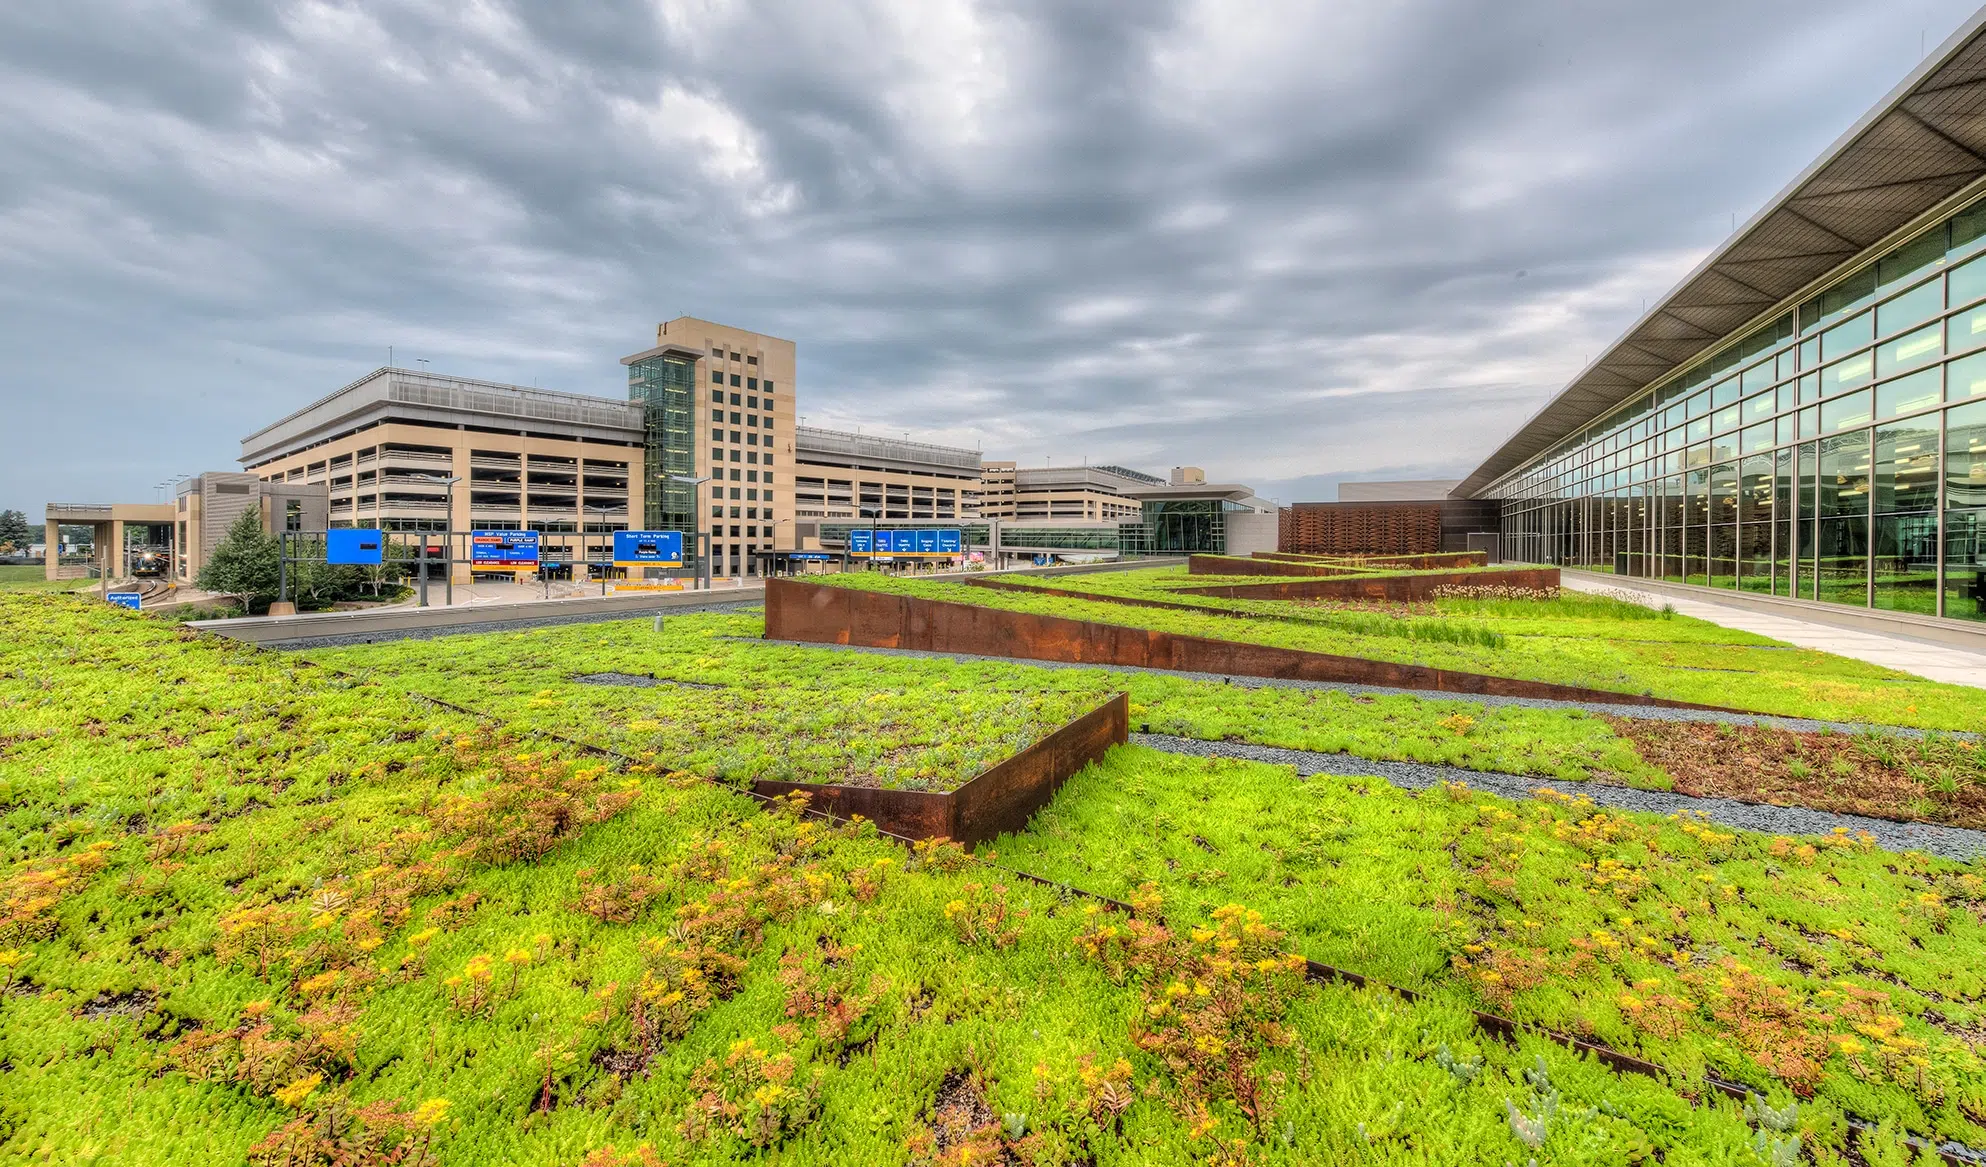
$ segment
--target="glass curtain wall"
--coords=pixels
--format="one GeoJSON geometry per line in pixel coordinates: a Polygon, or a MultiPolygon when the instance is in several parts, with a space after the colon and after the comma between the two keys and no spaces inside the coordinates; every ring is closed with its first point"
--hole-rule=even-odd
{"type": "Polygon", "coordinates": [[[629,364],[629,399],[644,406],[644,478],[642,489],[643,522],[648,530],[683,531],[686,568],[694,569],[698,551],[694,546],[696,489],[682,481],[695,475],[695,427],[696,361],[691,358],[666,353],[629,364]]]}
{"type": "Polygon", "coordinates": [[[1502,503],[1506,554],[1517,559],[1965,620],[1986,619],[1986,224],[1984,199],[1838,279],[1820,294],[1733,338],[1487,490],[1502,503]]]}

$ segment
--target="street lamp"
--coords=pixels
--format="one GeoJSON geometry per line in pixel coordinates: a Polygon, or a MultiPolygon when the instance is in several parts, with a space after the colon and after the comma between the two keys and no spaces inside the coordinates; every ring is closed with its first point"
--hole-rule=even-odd
{"type": "Polygon", "coordinates": [[[455,485],[462,481],[461,476],[450,476],[442,479],[446,489],[446,514],[444,539],[445,587],[445,605],[452,607],[453,555],[454,542],[453,515],[453,492],[455,485]]]}
{"type": "MultiPolygon", "coordinates": [[[[790,517],[776,519],[771,529],[771,549],[776,556],[778,552],[777,543],[777,526],[794,522],[790,517]]],[[[790,555],[787,561],[790,571],[792,562],[790,555]]],[[[798,550],[797,547],[789,550],[798,550]]]]}
{"type": "Polygon", "coordinates": [[[701,575],[704,590],[710,590],[710,581],[708,555],[699,553],[702,540],[700,502],[697,496],[697,486],[712,480],[712,476],[675,475],[664,471],[663,480],[688,486],[691,492],[692,532],[691,554],[698,554],[697,571],[693,576],[701,575]]]}
{"type": "Polygon", "coordinates": [[[874,508],[858,506],[858,515],[870,518],[869,562],[865,567],[873,567],[876,560],[876,520],[882,517],[883,511],[879,508],[874,508]]]}
{"type": "MultiPolygon", "coordinates": [[[[614,508],[613,504],[585,504],[585,510],[589,512],[598,512],[599,525],[606,526],[606,517],[614,508]]],[[[607,592],[607,577],[604,569],[600,574],[601,595],[605,596],[607,592]]],[[[588,547],[586,536],[582,533],[581,546],[583,553],[588,547]]],[[[589,571],[591,566],[589,559],[589,571]]]]}

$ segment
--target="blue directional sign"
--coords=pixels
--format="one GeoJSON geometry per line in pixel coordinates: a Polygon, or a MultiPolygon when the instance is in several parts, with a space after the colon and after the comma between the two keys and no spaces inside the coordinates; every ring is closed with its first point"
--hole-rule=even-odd
{"type": "Polygon", "coordinates": [[[480,569],[535,569],[539,563],[539,533],[532,531],[472,531],[470,541],[472,567],[480,569]]]}
{"type": "Polygon", "coordinates": [[[849,553],[853,555],[952,556],[961,554],[963,550],[962,530],[958,529],[880,529],[861,528],[850,530],[848,536],[849,553]]]}
{"type": "Polygon", "coordinates": [[[380,529],[332,529],[326,532],[326,563],[333,565],[381,565],[384,561],[384,535],[380,529]]]}
{"type": "Polygon", "coordinates": [[[665,567],[679,567],[683,565],[683,534],[679,531],[615,531],[614,536],[614,565],[625,567],[650,566],[665,567]]]}
{"type": "Polygon", "coordinates": [[[142,594],[138,592],[108,592],[106,596],[107,601],[114,605],[128,608],[135,611],[142,610],[142,594]]]}
{"type": "Polygon", "coordinates": [[[787,552],[786,557],[791,560],[799,561],[822,562],[831,561],[837,557],[831,552],[787,552]]]}

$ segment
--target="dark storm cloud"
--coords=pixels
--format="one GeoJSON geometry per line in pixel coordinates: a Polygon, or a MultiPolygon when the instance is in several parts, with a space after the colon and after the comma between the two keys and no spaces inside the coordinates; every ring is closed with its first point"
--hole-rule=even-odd
{"type": "Polygon", "coordinates": [[[516,0],[286,4],[12,0],[0,10],[1,504],[36,511],[49,498],[147,497],[168,474],[230,466],[238,437],[396,356],[448,372],[620,395],[619,356],[646,346],[657,321],[686,312],[790,337],[801,344],[801,407],[811,423],[919,433],[1019,459],[1197,465],[1288,499],[1323,496],[1342,477],[1461,475],[1844,127],[1969,13],[1953,1],[1623,5],[1040,0],[525,4],[516,0]]]}

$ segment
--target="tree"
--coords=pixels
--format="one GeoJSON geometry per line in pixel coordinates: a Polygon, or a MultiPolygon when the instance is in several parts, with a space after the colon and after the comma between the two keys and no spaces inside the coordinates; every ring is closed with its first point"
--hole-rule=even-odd
{"type": "Polygon", "coordinates": [[[17,509],[0,510],[0,549],[13,550],[24,548],[32,542],[34,532],[30,527],[24,513],[17,509]]]}
{"type": "Polygon", "coordinates": [[[320,608],[357,594],[363,580],[360,569],[354,566],[336,565],[305,559],[291,563],[290,578],[291,597],[303,608],[320,608]]]}
{"type": "Polygon", "coordinates": [[[251,507],[233,523],[200,572],[195,582],[200,589],[237,598],[245,610],[253,611],[254,605],[276,599],[280,577],[280,547],[278,541],[264,530],[258,508],[251,507]]]}

